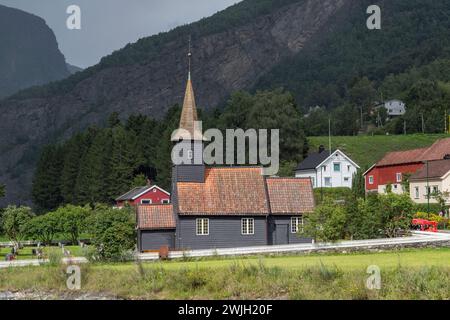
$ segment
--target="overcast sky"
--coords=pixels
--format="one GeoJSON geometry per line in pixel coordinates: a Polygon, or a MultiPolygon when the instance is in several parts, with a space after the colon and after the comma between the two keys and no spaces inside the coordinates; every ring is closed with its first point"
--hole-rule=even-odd
{"type": "Polygon", "coordinates": [[[68,63],[84,68],[99,62],[100,58],[140,38],[171,29],[179,25],[199,20],[240,1],[241,0],[0,0],[0,4],[20,9],[42,17],[54,32],[58,41],[60,49],[65,56],[68,63]],[[66,26],[66,21],[69,16],[66,12],[68,5],[78,5],[81,9],[81,30],[69,30],[66,26]]]}

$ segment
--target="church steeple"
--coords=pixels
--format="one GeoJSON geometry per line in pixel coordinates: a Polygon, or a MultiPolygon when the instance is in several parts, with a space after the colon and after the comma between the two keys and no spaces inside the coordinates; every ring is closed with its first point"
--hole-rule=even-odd
{"type": "MultiPolygon", "coordinates": [[[[205,165],[203,159],[203,148],[204,138],[201,125],[198,120],[195,98],[191,76],[191,45],[189,39],[188,64],[188,76],[179,127],[173,134],[171,139],[174,145],[172,151],[172,160],[174,164],[172,173],[173,187],[178,182],[204,182],[205,172],[205,165]]],[[[176,195],[176,186],[173,189],[173,195],[176,195]]]]}
{"type": "Polygon", "coordinates": [[[192,82],[191,75],[191,55],[192,57],[191,49],[190,40],[189,43],[189,50],[188,57],[189,63],[188,78],[185,93],[182,110],[179,126],[179,129],[183,129],[177,131],[172,138],[172,141],[189,140],[186,132],[190,133],[190,140],[194,141],[203,140],[203,136],[200,128],[196,128],[195,124],[198,119],[195,98],[192,82]]]}

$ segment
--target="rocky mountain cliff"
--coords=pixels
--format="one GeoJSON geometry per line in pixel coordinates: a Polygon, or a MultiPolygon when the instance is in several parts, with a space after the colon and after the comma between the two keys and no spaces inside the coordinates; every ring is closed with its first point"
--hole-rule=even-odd
{"type": "Polygon", "coordinates": [[[0,97],[4,97],[20,90],[31,86],[40,85],[67,77],[69,74],[65,64],[65,58],[59,50],[54,33],[46,24],[44,20],[31,14],[15,9],[0,5],[0,97]]]}
{"type": "Polygon", "coordinates": [[[99,64],[74,74],[68,78],[48,85],[25,90],[0,102],[0,184],[6,184],[7,195],[0,204],[11,203],[29,203],[32,175],[39,152],[44,144],[62,140],[93,124],[103,124],[112,112],[117,111],[124,117],[133,113],[141,113],[160,118],[171,105],[182,102],[187,73],[188,38],[192,36],[193,57],[192,72],[198,106],[204,109],[217,108],[234,90],[285,87],[294,94],[300,106],[304,108],[319,105],[334,109],[345,98],[354,80],[364,76],[380,83],[393,74],[399,74],[430,63],[436,59],[450,59],[450,3],[446,0],[378,0],[382,10],[382,30],[368,30],[366,26],[366,8],[374,2],[369,0],[245,0],[227,9],[195,23],[177,28],[169,32],[142,39],[102,59],[99,64]]]}
{"type": "MultiPolygon", "coordinates": [[[[76,74],[60,83],[58,88],[54,90],[55,83],[41,90],[34,89],[0,102],[1,121],[0,134],[0,182],[6,184],[7,194],[2,203],[28,203],[33,169],[41,145],[63,138],[89,125],[102,123],[112,111],[117,111],[123,114],[142,113],[160,117],[170,105],[181,102],[187,74],[187,52],[188,36],[192,33],[193,61],[193,78],[199,107],[214,108],[233,91],[248,88],[255,84],[256,80],[283,59],[296,54],[314,37],[334,14],[353,0],[332,0],[318,1],[312,0],[290,1],[278,1],[286,4],[267,14],[256,13],[253,19],[240,21],[233,27],[217,32],[208,33],[203,36],[195,33],[195,25],[175,30],[168,36],[169,40],[158,46],[158,52],[137,63],[125,63],[120,58],[116,64],[107,63],[122,53],[115,53],[97,66],[76,74]]],[[[127,46],[124,51],[142,46],[142,40],[136,44],[127,46]]],[[[253,2],[258,1],[244,1],[244,5],[253,2]]]]}

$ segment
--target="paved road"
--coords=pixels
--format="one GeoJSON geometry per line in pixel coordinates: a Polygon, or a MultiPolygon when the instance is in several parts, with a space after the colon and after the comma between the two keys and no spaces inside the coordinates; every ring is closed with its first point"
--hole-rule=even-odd
{"type": "MultiPolygon", "coordinates": [[[[42,264],[48,263],[50,261],[47,259],[40,259],[42,260],[34,259],[26,259],[28,260],[24,260],[4,261],[0,262],[0,269],[3,268],[17,267],[34,266],[38,266],[42,264]]],[[[73,264],[86,263],[89,261],[86,258],[82,257],[75,257],[73,258],[63,258],[63,263],[69,264],[73,264]]]]}

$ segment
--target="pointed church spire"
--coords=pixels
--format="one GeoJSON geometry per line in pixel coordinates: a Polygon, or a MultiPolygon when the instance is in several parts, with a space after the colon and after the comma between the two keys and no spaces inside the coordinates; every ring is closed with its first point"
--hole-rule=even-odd
{"type": "Polygon", "coordinates": [[[192,55],[191,50],[191,41],[189,38],[188,64],[188,77],[186,89],[183,104],[181,116],[179,125],[179,129],[185,129],[183,130],[178,130],[172,138],[172,141],[178,141],[182,139],[187,139],[182,131],[187,131],[190,135],[192,140],[203,140],[203,136],[199,129],[195,127],[195,122],[198,121],[197,112],[193,87],[191,77],[191,59],[192,55]]]}

